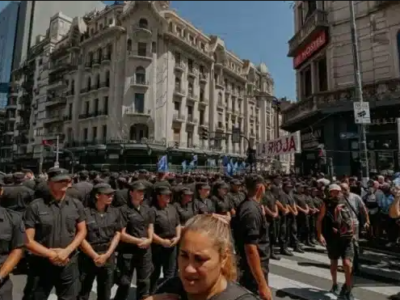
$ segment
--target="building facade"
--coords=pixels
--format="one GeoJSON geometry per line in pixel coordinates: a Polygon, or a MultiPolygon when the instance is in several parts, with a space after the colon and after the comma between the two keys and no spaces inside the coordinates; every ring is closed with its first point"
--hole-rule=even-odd
{"type": "Polygon", "coordinates": [[[0,109],[4,109],[7,104],[7,96],[9,84],[12,68],[12,64],[16,31],[18,16],[19,7],[20,3],[12,1],[0,12],[0,81],[0,109]]]}
{"type": "MultiPolygon", "coordinates": [[[[51,19],[49,32],[36,46],[32,47],[25,68],[31,67],[33,82],[27,84],[28,76],[15,80],[15,84],[22,87],[17,99],[22,103],[24,94],[32,90],[30,115],[18,122],[30,120],[29,131],[26,131],[26,144],[13,145],[12,155],[29,159],[35,163],[41,156],[43,149],[43,141],[54,144],[58,140],[60,148],[64,149],[66,162],[73,159],[79,164],[94,166],[122,166],[130,168],[137,164],[155,164],[162,153],[168,152],[170,163],[178,165],[187,157],[198,154],[200,164],[204,164],[206,159],[226,154],[238,158],[244,158],[248,147],[261,143],[273,138],[275,126],[272,104],[274,89],[273,80],[265,64],[256,66],[249,61],[241,59],[228,50],[221,38],[206,35],[171,10],[168,1],[128,1],[108,6],[104,10],[71,19],[59,13],[51,19]],[[233,128],[240,128],[241,137],[237,142],[232,139],[233,128]]],[[[28,72],[22,68],[15,75],[28,72]]]]}
{"type": "MultiPolygon", "coordinates": [[[[336,175],[350,174],[359,175],[360,167],[358,126],[354,123],[353,103],[354,99],[354,71],[351,34],[349,2],[333,1],[296,1],[294,8],[295,24],[295,33],[289,42],[289,56],[293,57],[293,65],[296,70],[297,96],[297,103],[283,110],[283,121],[282,128],[292,132],[301,130],[302,153],[295,165],[305,173],[309,173],[318,164],[318,145],[324,145],[328,160],[332,159],[336,175]]],[[[367,139],[370,167],[372,171],[381,171],[385,169],[398,167],[398,134],[396,120],[400,114],[400,82],[399,78],[400,28],[400,1],[356,1],[355,7],[364,100],[370,103],[372,123],[367,129],[367,139]]]]}

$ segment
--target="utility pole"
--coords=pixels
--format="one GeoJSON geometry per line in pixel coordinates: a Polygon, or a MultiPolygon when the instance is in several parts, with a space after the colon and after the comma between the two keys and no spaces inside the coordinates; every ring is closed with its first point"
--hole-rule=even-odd
{"type": "MultiPolygon", "coordinates": [[[[363,103],[362,80],[360,66],[359,47],[355,13],[354,8],[354,1],[349,1],[351,23],[350,21],[351,29],[352,49],[353,55],[354,73],[355,93],[355,97],[354,101],[363,103]]],[[[365,187],[367,183],[369,176],[368,156],[366,138],[366,131],[365,124],[359,124],[359,148],[361,168],[362,180],[365,187]]]]}

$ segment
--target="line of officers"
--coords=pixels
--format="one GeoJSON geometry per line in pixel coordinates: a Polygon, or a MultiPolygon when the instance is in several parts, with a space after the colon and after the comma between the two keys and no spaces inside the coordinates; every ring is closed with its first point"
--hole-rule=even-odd
{"type": "Polygon", "coordinates": [[[136,299],[143,299],[156,292],[157,287],[164,281],[177,275],[176,261],[181,230],[186,221],[196,214],[217,214],[231,223],[237,254],[244,259],[239,259],[239,268],[242,272],[240,283],[253,292],[260,293],[260,281],[254,278],[254,268],[260,268],[267,284],[269,258],[280,259],[275,255],[273,246],[279,243],[283,255],[293,255],[288,249],[289,245],[296,251],[303,252],[299,241],[311,246],[315,243],[315,218],[322,202],[318,196],[318,188],[311,189],[299,184],[294,194],[291,180],[283,181],[278,177],[266,181],[258,176],[244,182],[241,178],[225,179],[217,175],[210,178],[206,176],[177,176],[166,178],[161,174],[158,179],[149,182],[147,172],[143,170],[135,181],[118,180],[116,185],[111,178],[88,178],[87,171],[79,175],[77,182],[71,188],[71,177],[68,171],[60,168],[49,169],[47,182],[36,183],[34,192],[21,177],[15,176],[14,184],[1,188],[0,213],[0,296],[4,300],[12,299],[12,285],[9,275],[23,257],[29,266],[23,300],[47,299],[53,287],[59,299],[88,299],[96,278],[98,299],[110,299],[112,286],[116,283],[118,287],[114,300],[126,300],[130,292],[133,276],[136,272],[136,299]],[[257,254],[252,261],[259,266],[253,267],[246,244],[255,245],[257,254]],[[261,181],[263,187],[262,192],[257,187],[261,181]]]}

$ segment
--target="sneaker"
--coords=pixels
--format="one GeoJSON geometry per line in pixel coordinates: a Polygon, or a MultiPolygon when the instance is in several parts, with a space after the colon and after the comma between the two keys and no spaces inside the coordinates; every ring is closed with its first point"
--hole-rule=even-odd
{"type": "Polygon", "coordinates": [[[337,296],[339,295],[339,288],[338,284],[334,284],[329,292],[337,296]]]}

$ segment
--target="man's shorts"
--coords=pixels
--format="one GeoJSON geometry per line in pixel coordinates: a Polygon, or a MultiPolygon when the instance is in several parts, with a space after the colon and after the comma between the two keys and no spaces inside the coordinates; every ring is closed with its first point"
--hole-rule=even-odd
{"type": "Polygon", "coordinates": [[[351,261],[353,260],[354,256],[354,245],[353,240],[347,239],[335,239],[331,241],[327,241],[327,246],[328,256],[330,260],[347,259],[351,261]]]}

